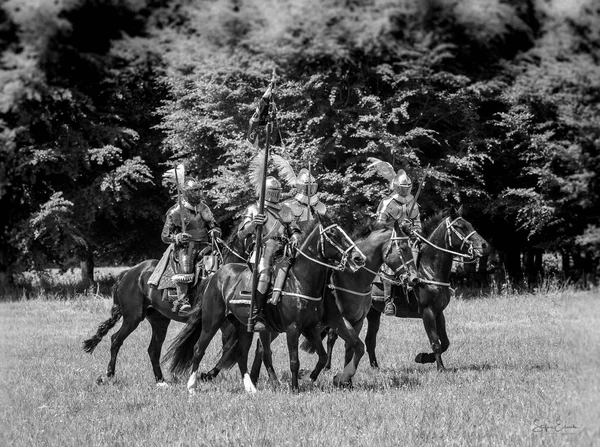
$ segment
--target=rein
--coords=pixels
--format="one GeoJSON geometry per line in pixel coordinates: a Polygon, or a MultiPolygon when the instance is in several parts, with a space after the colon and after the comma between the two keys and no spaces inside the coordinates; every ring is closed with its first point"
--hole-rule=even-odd
{"type": "Polygon", "coordinates": [[[217,241],[230,251],[230,252],[243,261],[246,262],[246,259],[239,254],[229,246],[228,246],[226,242],[219,238],[216,238],[217,241]]]}

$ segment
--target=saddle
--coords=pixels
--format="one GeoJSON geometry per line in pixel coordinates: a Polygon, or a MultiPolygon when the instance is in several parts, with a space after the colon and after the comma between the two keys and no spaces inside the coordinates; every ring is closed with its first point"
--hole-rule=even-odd
{"type": "Polygon", "coordinates": [[[198,260],[195,265],[194,272],[187,275],[175,273],[174,245],[170,244],[159,261],[148,281],[148,284],[155,287],[159,290],[168,290],[163,295],[163,300],[168,301],[173,301],[177,299],[176,285],[174,279],[177,275],[186,277],[184,282],[189,282],[192,287],[196,286],[199,281],[213,274],[217,271],[220,266],[220,261],[217,255],[211,254],[211,247],[205,247],[198,255],[198,260]]]}

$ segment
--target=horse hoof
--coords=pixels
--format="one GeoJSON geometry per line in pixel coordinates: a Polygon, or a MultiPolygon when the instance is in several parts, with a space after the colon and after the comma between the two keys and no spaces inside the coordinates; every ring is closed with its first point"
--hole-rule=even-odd
{"type": "Polygon", "coordinates": [[[208,373],[201,373],[200,376],[200,380],[204,382],[209,382],[213,380],[214,378],[213,376],[208,373]]]}
{"type": "Polygon", "coordinates": [[[435,362],[435,358],[434,354],[430,353],[419,353],[415,358],[415,362],[418,363],[424,364],[429,363],[433,363],[435,362]]]}
{"type": "Polygon", "coordinates": [[[249,393],[253,394],[257,392],[257,391],[248,374],[245,374],[244,377],[243,381],[246,392],[249,393]]]}
{"type": "Polygon", "coordinates": [[[370,366],[375,369],[379,369],[379,366],[377,362],[371,362],[370,366]]]}
{"type": "Polygon", "coordinates": [[[166,388],[170,386],[164,381],[160,381],[156,383],[156,386],[160,388],[166,388]]]}
{"type": "Polygon", "coordinates": [[[342,375],[338,374],[334,376],[333,381],[334,386],[335,386],[342,389],[351,389],[353,388],[352,379],[350,379],[346,382],[341,382],[341,376],[342,375]]]}

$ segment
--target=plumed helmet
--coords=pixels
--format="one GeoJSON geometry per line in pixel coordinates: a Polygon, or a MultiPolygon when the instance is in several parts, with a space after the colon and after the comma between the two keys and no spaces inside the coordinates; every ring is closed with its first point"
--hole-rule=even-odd
{"type": "Polygon", "coordinates": [[[280,202],[281,190],[281,184],[274,176],[269,176],[266,180],[265,200],[269,202],[276,203],[280,202]]]}
{"type": "Polygon", "coordinates": [[[186,201],[193,205],[198,205],[201,201],[203,197],[202,187],[199,181],[193,178],[189,178],[184,181],[183,186],[183,194],[186,201]]]}
{"type": "Polygon", "coordinates": [[[401,196],[405,196],[409,195],[412,189],[412,182],[410,178],[405,171],[401,169],[396,174],[391,183],[391,189],[397,193],[401,196]]]}
{"type": "Polygon", "coordinates": [[[317,193],[318,185],[314,177],[309,173],[308,169],[304,168],[299,171],[299,172],[296,178],[295,187],[299,192],[308,196],[313,196],[317,193]]]}

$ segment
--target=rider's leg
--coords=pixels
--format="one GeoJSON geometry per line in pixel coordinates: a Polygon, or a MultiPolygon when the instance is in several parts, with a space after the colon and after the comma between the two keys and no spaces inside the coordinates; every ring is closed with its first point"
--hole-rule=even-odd
{"type": "Polygon", "coordinates": [[[396,316],[396,310],[392,294],[392,283],[389,281],[383,279],[383,293],[385,306],[384,311],[385,316],[396,316]]]}
{"type": "Polygon", "coordinates": [[[179,271],[174,278],[176,285],[178,296],[177,300],[173,303],[173,307],[172,311],[177,312],[187,312],[191,310],[188,293],[189,289],[189,284],[194,280],[195,268],[194,262],[195,258],[196,245],[194,241],[190,241],[187,245],[178,251],[179,271]]]}

